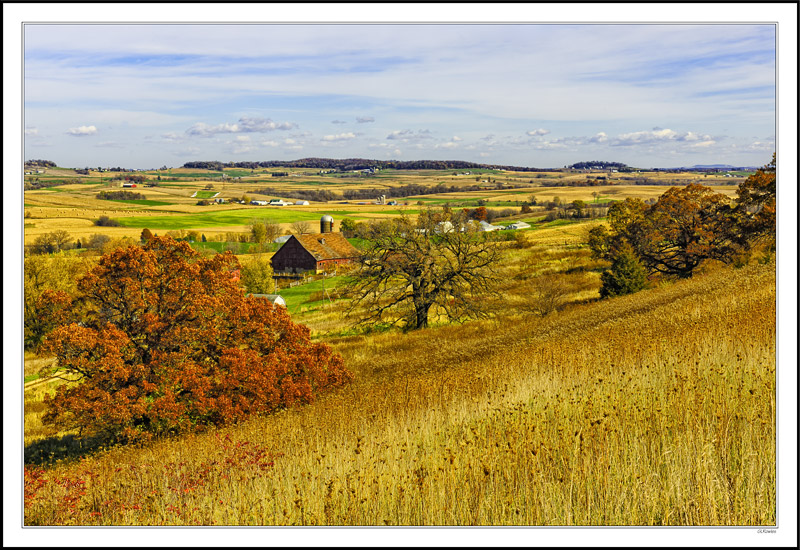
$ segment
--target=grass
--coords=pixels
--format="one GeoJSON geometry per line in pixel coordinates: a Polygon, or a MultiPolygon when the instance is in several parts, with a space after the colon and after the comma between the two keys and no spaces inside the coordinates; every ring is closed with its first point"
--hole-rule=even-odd
{"type": "MultiPolygon", "coordinates": [[[[512,312],[493,320],[430,329],[401,336],[394,332],[330,339],[357,377],[351,386],[308,405],[220,430],[156,442],[148,447],[99,449],[88,459],[26,469],[25,525],[628,525],[721,525],[767,526],[776,524],[775,419],[775,275],[773,265],[721,270],[631,296],[574,306],[546,318],[531,318],[512,312]]],[[[53,452],[70,444],[68,433],[53,441],[53,452]]]]}
{"type": "Polygon", "coordinates": [[[318,220],[321,215],[317,213],[266,207],[230,210],[223,210],[168,216],[152,216],[145,218],[130,217],[119,219],[122,225],[128,227],[159,229],[165,230],[233,226],[248,224],[252,219],[269,219],[279,223],[286,223],[300,220],[305,221],[318,220]]]}
{"type": "MultiPolygon", "coordinates": [[[[211,211],[163,216],[154,215],[145,217],[121,217],[119,220],[122,226],[132,228],[145,228],[164,230],[193,229],[212,227],[225,227],[246,225],[255,219],[272,221],[276,223],[290,223],[296,221],[318,221],[322,214],[316,211],[275,207],[262,206],[249,208],[216,210],[211,211]]],[[[358,210],[338,210],[332,209],[324,211],[338,219],[345,217],[360,219],[364,216],[358,210]]],[[[401,210],[394,210],[384,212],[390,214],[400,214],[401,210]]],[[[406,210],[405,214],[415,214],[419,211],[406,210]]]]}
{"type": "Polygon", "coordinates": [[[195,194],[194,198],[203,199],[207,199],[212,198],[218,194],[220,192],[216,191],[197,191],[195,194]]]}
{"type": "Polygon", "coordinates": [[[322,293],[323,289],[330,291],[344,283],[345,276],[341,276],[325,277],[324,279],[320,276],[317,280],[293,287],[284,288],[277,291],[286,301],[287,309],[292,313],[298,313],[301,307],[308,309],[314,308],[326,303],[329,303],[327,299],[317,300],[312,301],[311,298],[316,294],[322,293]]]}

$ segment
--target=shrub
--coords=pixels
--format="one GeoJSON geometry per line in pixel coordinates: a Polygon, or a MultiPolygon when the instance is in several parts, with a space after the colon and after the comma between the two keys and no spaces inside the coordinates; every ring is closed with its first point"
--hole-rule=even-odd
{"type": "Polygon", "coordinates": [[[131,192],[127,191],[102,191],[97,194],[96,198],[102,200],[141,200],[146,199],[146,196],[140,193],[131,192]]]}
{"type": "Polygon", "coordinates": [[[117,227],[121,225],[119,221],[115,219],[111,219],[108,215],[101,215],[100,218],[94,221],[94,226],[111,227],[117,227]]]}
{"type": "Polygon", "coordinates": [[[600,290],[600,294],[602,298],[624,295],[634,293],[644,288],[647,284],[647,275],[645,269],[631,250],[624,250],[618,254],[612,264],[610,269],[605,271],[601,274],[602,286],[600,290]]]}
{"type": "MultiPolygon", "coordinates": [[[[125,441],[147,440],[157,435],[184,432],[240,421],[254,414],[263,414],[297,403],[308,403],[323,389],[344,384],[351,378],[340,357],[324,344],[312,344],[308,327],[293,323],[284,308],[274,308],[268,301],[246,297],[229,273],[240,265],[230,253],[202,259],[187,243],[156,236],[143,245],[119,249],[102,257],[97,266],[79,280],[74,303],[82,303],[87,312],[79,318],[72,314],[46,338],[44,350],[53,354],[64,376],[76,382],[59,387],[54,397],[47,398],[44,423],[57,424],[62,430],[79,429],[82,436],[107,436],[125,441]]],[[[64,311],[63,298],[59,303],[59,311],[64,311]]]]}

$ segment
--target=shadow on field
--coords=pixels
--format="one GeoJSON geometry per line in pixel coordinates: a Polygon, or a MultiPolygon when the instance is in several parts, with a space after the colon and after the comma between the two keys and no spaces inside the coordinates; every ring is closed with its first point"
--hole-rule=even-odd
{"type": "Polygon", "coordinates": [[[72,460],[81,458],[94,453],[108,444],[107,438],[99,437],[87,437],[79,438],[73,433],[58,437],[52,437],[36,441],[25,447],[24,452],[24,463],[32,465],[44,465],[61,460],[72,460]]]}

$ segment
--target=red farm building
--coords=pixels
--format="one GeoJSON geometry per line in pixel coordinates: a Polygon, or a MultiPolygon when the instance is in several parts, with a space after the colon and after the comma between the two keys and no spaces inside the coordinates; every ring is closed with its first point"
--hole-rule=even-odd
{"type": "Polygon", "coordinates": [[[292,235],[272,257],[271,261],[274,273],[277,275],[285,273],[322,272],[334,271],[337,267],[349,265],[360,256],[359,251],[347,241],[341,233],[333,233],[333,217],[326,215],[321,218],[321,232],[314,234],[292,235]]]}

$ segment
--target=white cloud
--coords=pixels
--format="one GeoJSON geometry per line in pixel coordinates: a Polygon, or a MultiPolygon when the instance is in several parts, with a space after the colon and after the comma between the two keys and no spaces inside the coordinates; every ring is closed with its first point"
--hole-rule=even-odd
{"type": "Polygon", "coordinates": [[[431,131],[427,129],[424,129],[415,131],[408,129],[396,130],[391,132],[386,138],[388,140],[398,140],[404,142],[415,142],[421,140],[433,138],[431,131]]]}
{"type": "Polygon", "coordinates": [[[686,142],[690,143],[695,142],[714,143],[715,141],[710,135],[691,132],[679,133],[668,128],[663,129],[658,127],[648,131],[640,131],[620,134],[610,142],[611,146],[620,146],[625,147],[639,145],[649,145],[661,143],[676,142],[686,142]]]}
{"type": "Polygon", "coordinates": [[[356,117],[356,122],[359,123],[370,123],[375,121],[376,120],[372,117],[366,116],[368,117],[356,117]]]}
{"type": "Polygon", "coordinates": [[[327,135],[322,137],[320,141],[328,142],[347,141],[355,138],[356,136],[353,132],[347,132],[349,133],[344,133],[333,135],[327,135]]]}
{"type": "Polygon", "coordinates": [[[160,136],[164,139],[169,142],[180,142],[186,139],[184,134],[180,134],[176,132],[168,132],[160,136]]]}
{"type": "Polygon", "coordinates": [[[72,136],[79,137],[97,134],[97,128],[92,125],[90,126],[81,126],[74,128],[70,128],[67,132],[67,134],[72,136]]]}
{"type": "Polygon", "coordinates": [[[527,135],[533,137],[537,137],[546,135],[550,133],[550,130],[548,130],[540,128],[540,129],[533,130],[526,132],[527,135]]]}
{"type": "Polygon", "coordinates": [[[196,123],[186,130],[186,134],[205,137],[217,134],[228,133],[259,133],[270,132],[276,130],[289,130],[297,127],[297,124],[292,122],[275,122],[270,119],[243,117],[236,123],[224,123],[213,126],[200,122],[196,123]]]}

